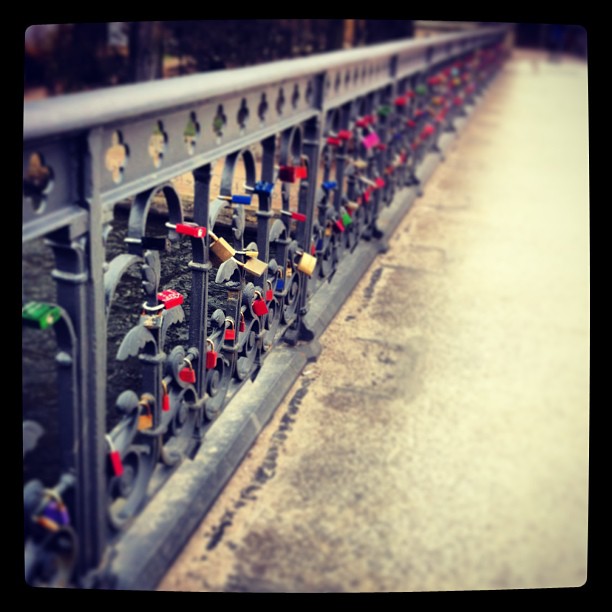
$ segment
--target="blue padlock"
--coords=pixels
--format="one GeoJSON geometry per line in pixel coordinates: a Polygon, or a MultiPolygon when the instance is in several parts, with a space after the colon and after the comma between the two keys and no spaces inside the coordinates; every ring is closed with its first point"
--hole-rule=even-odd
{"type": "Polygon", "coordinates": [[[270,195],[274,187],[274,184],[269,182],[263,181],[256,181],[254,188],[254,192],[259,195],[270,195]]]}
{"type": "Polygon", "coordinates": [[[337,189],[337,182],[335,181],[325,181],[327,182],[323,182],[322,187],[327,191],[335,189],[337,189]]]}

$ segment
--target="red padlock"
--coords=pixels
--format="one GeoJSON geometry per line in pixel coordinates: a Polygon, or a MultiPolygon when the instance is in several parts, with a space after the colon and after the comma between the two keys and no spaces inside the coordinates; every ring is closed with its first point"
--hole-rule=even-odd
{"type": "Polygon", "coordinates": [[[180,380],[189,384],[194,384],[196,381],[196,374],[194,370],[190,360],[185,356],[184,361],[189,365],[183,368],[179,371],[179,378],[180,380]]]}
{"type": "Polygon", "coordinates": [[[240,314],[239,331],[240,332],[244,332],[246,328],[244,315],[242,311],[240,314]]]}
{"type": "Polygon", "coordinates": [[[345,231],[345,227],[341,219],[337,219],[334,223],[335,227],[341,232],[343,232],[345,231]]]}
{"type": "Polygon", "coordinates": [[[260,291],[255,291],[255,295],[258,296],[253,302],[252,307],[254,313],[258,316],[262,316],[268,313],[269,311],[260,291]]]}
{"type": "Polygon", "coordinates": [[[121,457],[119,452],[115,448],[110,435],[106,435],[106,439],[109,445],[109,457],[113,471],[115,476],[119,477],[123,475],[123,466],[121,457]]]}
{"type": "Polygon", "coordinates": [[[177,223],[175,229],[178,234],[186,235],[197,238],[203,238],[206,234],[206,228],[202,226],[198,226],[194,224],[189,224],[177,223]]]}
{"type": "Polygon", "coordinates": [[[327,136],[327,144],[331,145],[332,146],[340,146],[341,144],[341,140],[337,137],[333,136],[329,136],[328,138],[327,136]]]}
{"type": "Polygon", "coordinates": [[[350,130],[340,130],[338,133],[338,138],[341,140],[350,140],[352,136],[352,131],[350,130]]]}
{"type": "Polygon", "coordinates": [[[385,182],[383,178],[379,177],[375,178],[376,188],[381,188],[385,186],[385,182]]]}
{"type": "Polygon", "coordinates": [[[210,370],[215,369],[217,364],[218,354],[215,350],[214,343],[209,339],[206,340],[207,345],[209,345],[213,348],[211,350],[207,350],[206,355],[206,369],[210,370]]]}
{"type": "Polygon", "coordinates": [[[230,323],[231,327],[225,329],[224,338],[225,340],[229,340],[231,341],[235,340],[235,335],[234,321],[230,318],[229,317],[225,319],[225,321],[230,323]]]}
{"type": "Polygon", "coordinates": [[[162,302],[166,310],[173,308],[183,303],[183,296],[178,292],[172,289],[168,289],[157,294],[158,300],[162,302]]]}
{"type": "Polygon", "coordinates": [[[168,392],[168,390],[166,382],[162,379],[161,384],[163,390],[162,397],[162,410],[166,412],[170,410],[170,400],[168,392]]]}
{"type": "Polygon", "coordinates": [[[269,287],[266,291],[265,300],[267,303],[271,301],[272,300],[274,296],[274,292],[272,288],[272,282],[271,280],[267,280],[268,287],[269,287]]]}

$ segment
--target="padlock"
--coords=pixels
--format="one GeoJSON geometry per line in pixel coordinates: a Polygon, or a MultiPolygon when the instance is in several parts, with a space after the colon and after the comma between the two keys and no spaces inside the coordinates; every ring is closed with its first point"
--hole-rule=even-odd
{"type": "Polygon", "coordinates": [[[236,263],[242,267],[246,272],[255,276],[260,277],[267,269],[268,265],[266,262],[262,261],[255,257],[249,257],[246,263],[241,262],[237,261],[236,263]]]}
{"type": "Polygon", "coordinates": [[[278,179],[284,182],[290,182],[292,183],[299,179],[303,179],[307,178],[307,166],[281,166],[280,165],[278,179]]]}
{"type": "Polygon", "coordinates": [[[274,297],[274,292],[272,286],[272,281],[268,278],[266,282],[267,283],[268,289],[266,289],[265,300],[267,303],[271,301],[274,297]]]}
{"type": "Polygon", "coordinates": [[[341,217],[341,220],[344,226],[345,227],[346,227],[352,223],[352,219],[350,214],[348,212],[344,212],[341,217]]]}
{"type": "Polygon", "coordinates": [[[354,166],[358,169],[363,169],[367,168],[368,164],[369,163],[365,160],[361,159],[357,159],[352,162],[354,166]]]}
{"type": "Polygon", "coordinates": [[[113,442],[108,434],[105,436],[108,443],[109,450],[108,457],[109,457],[114,474],[118,477],[123,476],[123,463],[121,460],[121,456],[113,443],[113,442]]]}
{"type": "Polygon", "coordinates": [[[218,198],[219,199],[228,201],[234,204],[251,205],[251,197],[252,196],[248,195],[233,194],[229,196],[219,195],[218,198]]]}
{"type": "MultiPolygon", "coordinates": [[[[185,235],[196,238],[201,238],[205,237],[206,233],[206,228],[202,226],[199,226],[194,223],[177,223],[174,229],[178,234],[185,235]]],[[[170,225],[166,224],[168,226],[170,225]]]]}
{"type": "Polygon", "coordinates": [[[264,181],[257,181],[253,189],[254,193],[258,195],[269,195],[273,192],[274,185],[273,183],[264,181]]]}
{"type": "Polygon", "coordinates": [[[327,144],[331,146],[339,146],[343,143],[342,142],[337,136],[328,136],[326,140],[327,144]]]}
{"type": "Polygon", "coordinates": [[[340,130],[337,135],[340,140],[349,140],[353,137],[351,136],[353,135],[351,130],[340,130]]]}
{"type": "Polygon", "coordinates": [[[240,312],[239,332],[245,332],[246,327],[245,320],[243,312],[240,312]]]}
{"type": "Polygon", "coordinates": [[[218,354],[215,349],[215,346],[212,340],[207,338],[206,341],[207,347],[209,344],[212,348],[206,351],[206,369],[210,370],[215,369],[217,364],[218,354]]]}
{"type": "Polygon", "coordinates": [[[364,201],[365,203],[369,203],[370,199],[371,199],[372,189],[371,187],[368,187],[365,191],[363,195],[364,201]]]}
{"type": "Polygon", "coordinates": [[[325,237],[330,237],[332,234],[333,233],[332,224],[330,223],[325,227],[324,234],[325,237]]]}
{"type": "Polygon", "coordinates": [[[276,281],[276,290],[280,292],[284,290],[285,283],[282,274],[283,276],[283,268],[279,266],[278,271],[279,276],[276,281]]]}
{"type": "MultiPolygon", "coordinates": [[[[316,243],[315,247],[315,251],[318,252],[322,252],[324,248],[324,243],[322,238],[319,238],[316,243]]],[[[330,230],[331,232],[331,227],[330,230]]]]}
{"type": "Polygon", "coordinates": [[[262,295],[260,291],[255,291],[256,299],[253,301],[252,306],[253,312],[259,317],[263,316],[269,312],[268,308],[262,295]]]}
{"type": "Polygon", "coordinates": [[[361,142],[366,149],[369,149],[380,143],[380,140],[376,132],[372,131],[372,132],[362,138],[361,142]]]}
{"type": "Polygon", "coordinates": [[[184,382],[190,384],[195,384],[196,380],[196,374],[194,369],[189,358],[185,357],[184,356],[183,360],[187,365],[187,367],[183,367],[179,372],[179,379],[184,382]]]}
{"type": "Polygon", "coordinates": [[[140,399],[139,404],[138,404],[140,408],[146,408],[146,414],[139,414],[138,418],[138,422],[137,429],[140,431],[153,428],[153,417],[150,403],[148,394],[143,394],[140,399]]]}
{"type": "Polygon", "coordinates": [[[311,255],[313,255],[313,257],[316,253],[316,248],[314,243],[312,244],[311,245],[311,255]]]}
{"type": "Polygon", "coordinates": [[[423,129],[421,133],[421,138],[426,138],[431,135],[435,132],[435,128],[430,124],[426,124],[423,129]]]}
{"type": "Polygon", "coordinates": [[[291,218],[301,222],[305,222],[307,220],[307,216],[305,214],[294,211],[282,210],[279,211],[283,215],[291,217],[291,218]]]}
{"type": "Polygon", "coordinates": [[[140,238],[125,237],[124,242],[131,244],[139,244],[144,250],[167,251],[170,249],[170,240],[166,237],[154,237],[144,236],[140,238]]]}
{"type": "Polygon", "coordinates": [[[210,246],[210,258],[213,264],[217,267],[222,263],[232,258],[236,253],[235,249],[223,238],[217,236],[211,231],[208,232],[213,242],[210,246]]]}
{"type": "Polygon", "coordinates": [[[376,188],[381,188],[385,186],[385,182],[383,178],[381,177],[377,177],[375,180],[376,188]]]}
{"type": "Polygon", "coordinates": [[[230,323],[231,327],[225,329],[224,338],[226,340],[231,341],[235,340],[236,335],[234,323],[233,319],[227,317],[225,320],[226,323],[230,323]]]}
{"type": "Polygon", "coordinates": [[[379,107],[377,111],[378,115],[382,117],[387,117],[391,112],[391,107],[388,105],[384,105],[380,107],[379,107]]]}
{"type": "Polygon", "coordinates": [[[341,219],[336,219],[334,222],[334,226],[338,231],[343,232],[345,231],[345,227],[341,219]]]}
{"type": "Polygon", "coordinates": [[[172,289],[168,289],[161,292],[157,294],[157,299],[163,303],[165,310],[169,310],[183,303],[183,296],[178,292],[172,289]]]}
{"type": "Polygon", "coordinates": [[[161,382],[162,390],[162,411],[166,412],[170,410],[170,399],[166,382],[162,378],[161,382]]]}
{"type": "Polygon", "coordinates": [[[356,121],[356,125],[359,127],[366,127],[374,123],[374,117],[371,115],[367,115],[365,116],[360,118],[356,121]]]}
{"type": "Polygon", "coordinates": [[[322,183],[322,188],[327,191],[337,189],[337,181],[326,181],[322,183]]]}
{"type": "Polygon", "coordinates": [[[297,269],[305,274],[310,277],[314,270],[317,262],[317,258],[307,253],[303,252],[297,265],[297,269]]]}
{"type": "Polygon", "coordinates": [[[38,302],[28,302],[22,309],[22,320],[27,326],[36,327],[41,329],[45,329],[55,324],[61,316],[61,311],[59,307],[51,304],[38,302]]]}
{"type": "Polygon", "coordinates": [[[47,501],[44,507],[40,513],[36,518],[37,523],[51,531],[58,531],[63,526],[70,525],[70,517],[67,508],[60,495],[54,489],[45,489],[45,496],[47,501]]]}
{"type": "Polygon", "coordinates": [[[401,107],[405,106],[408,102],[408,97],[405,95],[401,96],[399,96],[395,98],[394,103],[396,106],[401,107]]]}

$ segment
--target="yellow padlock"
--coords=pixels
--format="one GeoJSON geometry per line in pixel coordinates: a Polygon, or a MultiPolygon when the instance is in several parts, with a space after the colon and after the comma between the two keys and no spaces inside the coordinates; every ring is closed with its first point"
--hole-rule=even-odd
{"type": "Polygon", "coordinates": [[[235,249],[223,238],[217,236],[211,231],[209,232],[210,237],[213,242],[210,246],[210,259],[214,266],[217,267],[234,256],[236,253],[235,249]]]}
{"type": "Polygon", "coordinates": [[[304,252],[302,253],[299,261],[297,264],[297,269],[305,274],[310,277],[314,271],[317,261],[316,257],[304,252]]]}

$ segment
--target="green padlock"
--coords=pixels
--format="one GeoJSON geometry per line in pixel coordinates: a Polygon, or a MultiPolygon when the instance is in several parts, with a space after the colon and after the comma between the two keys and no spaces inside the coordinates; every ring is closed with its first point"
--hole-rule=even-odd
{"type": "Polygon", "coordinates": [[[55,324],[61,318],[61,311],[59,307],[51,304],[38,302],[28,302],[22,309],[22,319],[25,324],[32,327],[37,327],[41,329],[45,329],[55,324]]]}
{"type": "Polygon", "coordinates": [[[352,223],[352,219],[350,214],[347,212],[346,212],[342,214],[341,217],[342,222],[345,227],[352,223]]]}

